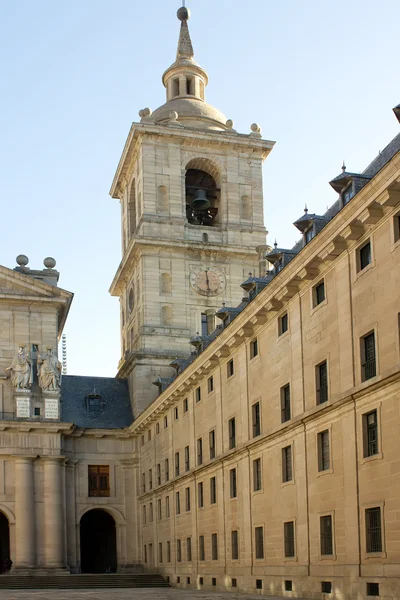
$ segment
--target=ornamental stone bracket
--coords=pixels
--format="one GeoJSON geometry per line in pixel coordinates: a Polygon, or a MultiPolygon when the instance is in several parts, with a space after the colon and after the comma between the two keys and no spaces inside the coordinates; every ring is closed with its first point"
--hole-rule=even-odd
{"type": "Polygon", "coordinates": [[[339,236],[331,242],[318,254],[319,258],[323,261],[331,261],[336,259],[341,253],[347,249],[347,245],[346,240],[339,236]]]}
{"type": "Polygon", "coordinates": [[[400,190],[386,189],[376,200],[377,203],[384,207],[393,207],[400,203],[400,190]]]}
{"type": "Polygon", "coordinates": [[[353,221],[355,222],[349,224],[343,231],[342,233],[342,237],[346,240],[350,240],[355,241],[359,239],[364,233],[365,229],[361,221],[353,221]]]}
{"type": "Polygon", "coordinates": [[[360,222],[366,225],[375,224],[383,217],[384,213],[383,208],[376,202],[372,202],[359,216],[360,222]]]}

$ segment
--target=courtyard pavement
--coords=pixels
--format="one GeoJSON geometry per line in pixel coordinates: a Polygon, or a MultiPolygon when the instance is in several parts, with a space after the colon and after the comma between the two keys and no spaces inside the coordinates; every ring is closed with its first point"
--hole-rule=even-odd
{"type": "MultiPolygon", "coordinates": [[[[0,600],[229,600],[260,600],[260,595],[247,594],[243,593],[223,593],[193,590],[184,590],[172,588],[156,589],[103,589],[99,590],[27,590],[0,590],[0,600]]],[[[282,600],[282,598],[268,596],[269,600],[282,600]]]]}

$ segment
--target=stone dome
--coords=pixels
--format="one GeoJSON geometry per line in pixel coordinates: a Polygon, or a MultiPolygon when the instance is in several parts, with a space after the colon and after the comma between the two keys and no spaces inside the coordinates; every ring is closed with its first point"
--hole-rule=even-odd
{"type": "Polygon", "coordinates": [[[217,130],[227,130],[226,124],[227,120],[226,116],[216,108],[209,104],[199,99],[193,98],[180,98],[172,99],[161,106],[152,113],[151,118],[156,123],[167,123],[170,119],[170,112],[175,110],[178,114],[178,121],[185,125],[199,128],[217,130]]]}

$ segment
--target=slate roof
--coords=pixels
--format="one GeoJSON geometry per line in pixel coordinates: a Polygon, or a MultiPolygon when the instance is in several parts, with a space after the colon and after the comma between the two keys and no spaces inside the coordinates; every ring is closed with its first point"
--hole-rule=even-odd
{"type": "Polygon", "coordinates": [[[71,422],[79,427],[97,429],[116,429],[128,427],[133,421],[132,413],[127,380],[121,379],[97,377],[63,375],[61,385],[61,409],[62,421],[71,422]],[[94,393],[101,396],[103,401],[101,413],[87,410],[86,396],[94,393]]]}

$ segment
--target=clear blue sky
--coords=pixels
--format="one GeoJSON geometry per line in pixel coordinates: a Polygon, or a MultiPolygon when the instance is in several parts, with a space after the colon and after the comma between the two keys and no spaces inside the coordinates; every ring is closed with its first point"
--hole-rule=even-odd
{"type": "MultiPolygon", "coordinates": [[[[59,285],[76,293],[65,331],[68,339],[68,373],[114,376],[120,355],[118,300],[109,296],[108,289],[120,259],[120,204],[107,195],[132,121],[138,120],[137,111],[148,105],[154,110],[165,101],[160,75],[174,61],[179,28],[176,11],[180,3],[170,0],[67,0],[0,0],[1,78],[0,112],[1,134],[1,264],[13,268],[17,253],[28,254],[31,268],[41,268],[44,256],[55,256],[61,275],[59,285]]],[[[399,42],[400,0],[316,0],[296,1],[186,0],[192,12],[190,27],[197,62],[209,72],[208,100],[235,121],[237,130],[248,133],[251,122],[260,123],[264,137],[278,142],[264,166],[265,221],[271,244],[276,238],[280,246],[289,247],[299,238],[291,223],[302,214],[305,202],[312,212],[322,213],[337,197],[327,182],[339,173],[343,158],[350,171],[362,170],[400,130],[391,108],[400,102],[399,42]]]]}

